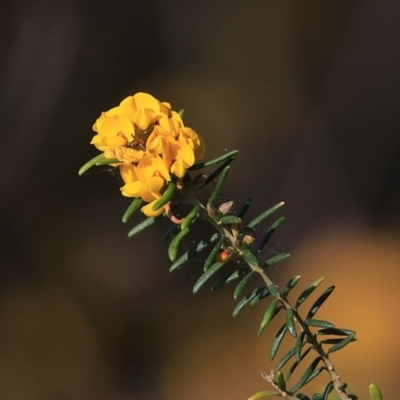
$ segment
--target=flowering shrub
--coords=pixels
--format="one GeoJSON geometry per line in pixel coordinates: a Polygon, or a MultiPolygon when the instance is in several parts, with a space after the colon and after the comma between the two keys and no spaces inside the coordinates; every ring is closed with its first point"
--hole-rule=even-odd
{"type": "MultiPolygon", "coordinates": [[[[96,133],[91,142],[101,153],[85,164],[79,171],[80,176],[91,167],[107,164],[119,170],[125,184],[121,189],[123,196],[135,198],[123,216],[123,222],[127,222],[132,214],[140,208],[146,217],[127,234],[132,237],[155,223],[161,218],[167,217],[172,222],[172,226],[163,237],[163,242],[169,242],[168,255],[172,263],[170,271],[178,270],[200,253],[208,251],[203,267],[203,273],[194,284],[193,293],[197,292],[213,279],[213,292],[238,280],[233,296],[237,299],[256,277],[261,278],[262,284],[248,291],[232,311],[235,317],[248,305],[254,305],[266,299],[269,301],[258,329],[258,335],[262,334],[271,321],[282,311],[286,316],[271,345],[269,356],[271,361],[275,358],[285,337],[293,337],[295,344],[278,361],[276,371],[262,375],[273,389],[256,393],[248,400],[255,400],[273,397],[283,397],[290,400],[327,400],[332,390],[343,400],[354,400],[357,396],[347,393],[345,384],[332,363],[330,355],[356,340],[354,331],[337,327],[329,321],[316,319],[315,315],[334,291],[334,286],[328,287],[304,314],[303,305],[324,280],[323,276],[308,284],[294,302],[292,290],[299,282],[300,275],[293,275],[282,289],[273,283],[267,272],[269,267],[282,263],[291,255],[285,252],[266,259],[261,252],[275,232],[284,221],[283,217],[278,218],[257,239],[256,228],[284,205],[283,201],[265,211],[251,221],[244,224],[243,219],[252,202],[250,198],[235,212],[233,200],[218,204],[218,197],[229,172],[231,163],[239,152],[233,151],[209,161],[198,163],[205,153],[204,141],[194,130],[184,125],[181,113],[174,112],[169,103],[161,102],[145,92],[124,98],[120,105],[102,113],[93,126],[96,133]],[[215,233],[195,243],[178,257],[180,242],[192,230],[200,220],[206,220],[213,226],[215,233]],[[330,379],[321,393],[314,393],[311,398],[299,391],[324,371],[330,379]],[[316,356],[295,384],[289,387],[289,381],[294,371],[300,364],[307,365],[307,355],[313,351],[316,356]],[[200,201],[197,190],[216,180],[215,187],[206,202],[200,201]],[[220,164],[209,176],[201,173],[192,179],[190,172],[220,164]],[[176,217],[175,210],[183,204],[189,205],[192,209],[182,218],[176,217]],[[242,258],[245,264],[230,262],[242,258]],[[217,275],[223,270],[227,271],[222,275],[217,275]]],[[[381,394],[376,385],[370,385],[370,400],[382,400],[381,394]]]]}
{"type": "Polygon", "coordinates": [[[104,154],[104,160],[112,160],[111,165],[119,169],[125,184],[121,189],[122,194],[127,197],[142,199],[147,204],[140,209],[146,216],[158,216],[165,210],[165,205],[154,210],[154,204],[160,199],[167,184],[173,180],[178,182],[185,176],[187,169],[204,156],[205,150],[204,141],[194,130],[184,125],[180,114],[172,110],[169,103],[161,102],[149,94],[145,93],[137,93],[124,99],[120,105],[102,113],[93,126],[93,130],[97,133],[92,139],[91,143],[104,154]]]}

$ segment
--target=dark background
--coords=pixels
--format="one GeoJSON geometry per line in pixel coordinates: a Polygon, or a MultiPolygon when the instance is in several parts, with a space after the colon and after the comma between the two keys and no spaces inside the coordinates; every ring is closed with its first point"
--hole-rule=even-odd
{"type": "Polygon", "coordinates": [[[233,149],[241,150],[222,195],[240,202],[250,196],[255,197],[253,215],[284,199],[286,222],[266,251],[272,255],[286,250],[293,258],[271,274],[282,285],[295,273],[303,275],[302,287],[315,278],[326,274],[325,286],[337,284],[336,292],[319,315],[358,332],[358,342],[332,357],[341,375],[362,399],[370,382],[379,383],[387,399],[397,395],[399,344],[398,280],[400,276],[400,187],[398,176],[400,161],[400,23],[399,1],[302,0],[140,1],[4,0],[0,8],[0,198],[0,398],[9,400],[54,399],[172,400],[243,399],[269,386],[258,373],[274,367],[268,359],[268,347],[275,329],[258,339],[255,334],[263,310],[261,305],[232,320],[230,315],[234,305],[230,288],[213,295],[205,291],[193,297],[190,288],[198,277],[200,261],[170,276],[165,244],[159,242],[166,225],[162,223],[132,240],[125,237],[130,227],[119,222],[129,202],[118,193],[121,183],[110,172],[76,175],[80,166],[97,153],[90,144],[92,124],[99,115],[136,91],[147,91],[177,109],[185,108],[185,121],[206,139],[208,159],[233,149]]]}

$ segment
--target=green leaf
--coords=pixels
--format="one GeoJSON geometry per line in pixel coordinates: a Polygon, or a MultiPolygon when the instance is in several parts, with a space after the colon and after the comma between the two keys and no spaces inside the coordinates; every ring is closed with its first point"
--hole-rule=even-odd
{"type": "Polygon", "coordinates": [[[298,337],[296,341],[295,348],[294,346],[295,352],[295,356],[297,361],[300,361],[301,357],[301,351],[303,347],[306,342],[304,339],[306,338],[305,333],[303,330],[298,337]]]}
{"type": "Polygon", "coordinates": [[[85,172],[91,168],[96,165],[96,163],[104,159],[105,159],[105,157],[104,153],[101,153],[87,162],[79,169],[78,174],[80,176],[84,174],[85,172]]]}
{"type": "Polygon", "coordinates": [[[190,232],[189,228],[185,228],[185,229],[180,231],[174,238],[171,242],[168,248],[168,255],[171,262],[173,262],[176,260],[179,248],[179,245],[182,239],[190,232]]]}
{"type": "Polygon", "coordinates": [[[322,373],[322,369],[318,371],[318,373],[314,375],[313,374],[316,369],[316,368],[321,360],[321,356],[317,356],[312,362],[300,379],[296,385],[290,390],[291,395],[292,394],[296,392],[311,380],[317,376],[321,371],[322,373]]]}
{"type": "Polygon", "coordinates": [[[104,159],[99,160],[96,162],[96,166],[100,166],[112,164],[117,163],[121,163],[119,162],[121,161],[116,158],[107,158],[109,159],[104,158],[104,159]]]}
{"type": "Polygon", "coordinates": [[[283,324],[277,333],[271,347],[269,357],[271,361],[273,360],[282,342],[285,335],[288,330],[288,328],[286,324],[283,324]]]}
{"type": "Polygon", "coordinates": [[[319,330],[315,333],[318,335],[329,335],[346,336],[351,335],[355,336],[355,332],[351,330],[335,328],[333,327],[328,327],[319,330]]]}
{"type": "Polygon", "coordinates": [[[211,289],[213,291],[215,291],[242,277],[248,270],[248,268],[241,268],[237,270],[236,270],[225,275],[218,279],[213,285],[211,289]]]}
{"type": "Polygon", "coordinates": [[[340,338],[328,338],[330,339],[325,339],[320,341],[319,343],[322,345],[326,345],[325,344],[329,345],[341,343],[340,342],[344,339],[340,338]]]}
{"type": "Polygon", "coordinates": [[[279,299],[274,299],[270,304],[265,312],[264,316],[262,320],[257,334],[260,336],[271,321],[278,313],[281,309],[282,308],[279,303],[279,299]]]}
{"type": "Polygon", "coordinates": [[[248,198],[243,204],[239,210],[236,214],[238,217],[242,218],[247,212],[250,207],[253,200],[252,198],[248,198]]]}
{"type": "Polygon", "coordinates": [[[245,261],[250,265],[254,266],[258,266],[258,260],[249,249],[244,249],[242,253],[242,255],[245,261]]]}
{"type": "Polygon", "coordinates": [[[338,343],[331,346],[327,351],[328,354],[332,353],[339,350],[343,348],[350,343],[356,340],[355,338],[355,334],[351,334],[344,339],[342,340],[338,343]]]}
{"type": "Polygon", "coordinates": [[[213,191],[209,199],[207,204],[207,208],[212,207],[217,199],[219,195],[225,181],[229,172],[230,166],[226,166],[223,170],[213,191]]]}
{"type": "Polygon", "coordinates": [[[151,226],[158,220],[165,216],[165,214],[162,214],[162,215],[155,217],[149,217],[144,220],[128,232],[128,237],[131,238],[142,232],[142,231],[150,226],[151,226]]]}
{"type": "Polygon", "coordinates": [[[290,256],[290,253],[283,253],[278,255],[277,255],[267,260],[263,263],[262,268],[266,268],[281,262],[287,258],[291,257],[290,256]]]}
{"type": "Polygon", "coordinates": [[[237,299],[245,287],[250,281],[253,276],[255,275],[254,271],[250,271],[237,285],[233,294],[234,299],[237,299]]]}
{"type": "Polygon", "coordinates": [[[273,284],[271,284],[268,288],[268,289],[273,296],[279,298],[281,297],[281,294],[277,285],[273,284]]]}
{"type": "Polygon", "coordinates": [[[299,393],[295,396],[299,399],[302,400],[309,400],[311,399],[307,396],[301,393],[299,393]]]}
{"type": "Polygon", "coordinates": [[[257,296],[263,291],[264,287],[259,287],[255,289],[254,289],[243,298],[236,306],[232,313],[233,317],[237,316],[239,312],[257,296]]]}
{"type": "Polygon", "coordinates": [[[256,253],[258,253],[263,249],[270,239],[279,226],[284,222],[285,218],[281,217],[271,225],[261,239],[259,244],[256,247],[256,253]]]}
{"type": "Polygon", "coordinates": [[[177,235],[179,233],[180,229],[180,225],[178,224],[173,224],[162,237],[162,242],[164,243],[166,242],[177,235]]]}
{"type": "Polygon", "coordinates": [[[314,393],[311,399],[312,400],[322,400],[322,394],[318,393],[314,393]]]}
{"type": "Polygon", "coordinates": [[[334,386],[333,382],[331,380],[327,385],[322,395],[322,400],[328,400],[328,397],[331,391],[333,390],[334,386]]]}
{"type": "Polygon", "coordinates": [[[252,306],[256,304],[260,301],[265,298],[271,294],[268,288],[264,288],[256,297],[251,300],[250,305],[252,306]]]}
{"type": "Polygon", "coordinates": [[[233,215],[228,215],[220,218],[219,222],[225,225],[230,224],[239,223],[241,222],[241,218],[238,217],[233,215]]]}
{"type": "Polygon", "coordinates": [[[269,391],[262,391],[260,392],[259,392],[250,397],[248,400],[258,400],[266,398],[275,397],[279,397],[281,396],[279,392],[269,391]]]}
{"type": "Polygon", "coordinates": [[[178,112],[178,113],[181,118],[183,118],[184,112],[186,110],[182,109],[178,112]]]}
{"type": "Polygon", "coordinates": [[[260,215],[251,221],[246,227],[246,229],[252,229],[262,222],[271,215],[277,210],[284,205],[284,202],[280,202],[269,209],[260,214],[260,215]]]}
{"type": "Polygon", "coordinates": [[[180,229],[182,230],[188,227],[192,222],[199,214],[200,207],[197,203],[196,207],[195,205],[190,212],[184,219],[180,225],[181,228],[180,229]]]}
{"type": "MultiPolygon", "coordinates": [[[[312,347],[308,347],[303,353],[302,352],[298,358],[297,359],[297,354],[294,355],[296,355],[296,359],[289,369],[289,370],[286,376],[286,380],[290,380],[289,379],[292,375],[298,366],[301,362],[308,354],[311,351],[312,347]]],[[[294,349],[296,354],[297,349],[295,348],[294,349]]]]}
{"type": "Polygon", "coordinates": [[[383,397],[381,392],[378,386],[374,384],[370,384],[369,388],[369,392],[370,400],[383,400],[383,397]]]}
{"type": "Polygon", "coordinates": [[[295,354],[295,350],[296,349],[292,348],[282,357],[277,366],[277,369],[282,369],[286,364],[295,354]]]}
{"type": "Polygon", "coordinates": [[[140,198],[135,198],[125,212],[122,218],[122,222],[124,223],[128,222],[129,219],[138,208],[143,204],[143,200],[140,198]]]}
{"type": "Polygon", "coordinates": [[[193,293],[197,293],[211,277],[215,275],[226,263],[216,262],[205,272],[202,274],[195,284],[193,288],[193,293]]]}
{"type": "Polygon", "coordinates": [[[222,162],[227,160],[231,161],[236,157],[239,152],[240,151],[235,150],[230,152],[229,152],[222,155],[211,160],[206,161],[192,166],[187,171],[191,171],[211,166],[222,162]]]}
{"type": "Polygon", "coordinates": [[[176,184],[174,181],[170,181],[161,197],[153,204],[152,209],[154,211],[158,210],[171,200],[175,193],[176,189],[176,184]]]}
{"type": "Polygon", "coordinates": [[[301,277],[300,275],[295,275],[290,279],[286,285],[284,290],[283,293],[284,296],[287,296],[290,292],[297,284],[301,277]]]}
{"type": "Polygon", "coordinates": [[[287,311],[286,318],[286,324],[288,328],[289,332],[293,337],[297,337],[297,334],[295,326],[294,310],[293,308],[289,308],[287,311]]]}
{"type": "Polygon", "coordinates": [[[335,288],[335,286],[329,286],[322,294],[314,303],[310,309],[306,317],[306,321],[308,319],[312,319],[313,317],[326,300],[328,298],[335,288]]]}
{"type": "Polygon", "coordinates": [[[281,391],[286,392],[286,384],[284,376],[282,372],[281,371],[277,371],[276,375],[275,373],[276,382],[278,387],[281,391]]]}
{"type": "Polygon", "coordinates": [[[304,290],[300,295],[297,300],[295,307],[297,309],[312,293],[325,278],[326,277],[320,277],[309,285],[304,290]]]}
{"type": "Polygon", "coordinates": [[[322,320],[313,319],[309,319],[305,321],[306,325],[314,327],[330,328],[334,328],[334,324],[333,324],[330,322],[322,320]]]}
{"type": "Polygon", "coordinates": [[[214,242],[219,238],[219,235],[220,234],[216,233],[211,236],[202,240],[198,243],[192,246],[181,256],[170,266],[169,272],[172,272],[182,267],[184,263],[185,263],[198,254],[207,248],[210,244],[214,242]]]}
{"type": "Polygon", "coordinates": [[[221,250],[221,247],[223,243],[225,238],[221,235],[219,238],[219,239],[209,254],[205,262],[203,267],[203,271],[207,271],[216,260],[218,254],[221,250]]]}

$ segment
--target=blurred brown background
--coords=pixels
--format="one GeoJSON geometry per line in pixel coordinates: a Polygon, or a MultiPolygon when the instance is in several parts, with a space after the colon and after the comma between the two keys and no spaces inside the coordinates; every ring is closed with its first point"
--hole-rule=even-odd
{"type": "Polygon", "coordinates": [[[399,349],[400,208],[400,112],[400,3],[396,1],[308,0],[296,1],[274,0],[167,1],[103,0],[3,0],[0,6],[0,148],[2,167],[0,174],[0,398],[9,400],[86,399],[194,400],[215,399],[243,400],[268,386],[258,373],[273,368],[267,357],[272,331],[257,339],[256,332],[264,308],[248,309],[233,320],[231,288],[212,295],[207,290],[193,297],[190,290],[199,273],[199,262],[170,276],[165,244],[159,242],[166,225],[155,227],[131,241],[125,236],[129,228],[119,221],[129,202],[119,194],[120,183],[111,173],[89,173],[79,179],[77,169],[97,152],[89,144],[92,125],[99,114],[132,93],[143,90],[186,110],[185,121],[206,139],[209,158],[234,149],[241,150],[223,195],[241,201],[252,195],[255,199],[251,216],[284,199],[287,222],[268,247],[266,256],[290,251],[293,258],[271,274],[282,285],[298,271],[303,275],[302,287],[316,277],[327,275],[323,288],[336,283],[337,289],[318,317],[331,319],[339,326],[357,330],[358,341],[332,357],[343,377],[362,399],[366,397],[368,383],[379,383],[387,399],[394,397],[399,366],[399,349]]]}

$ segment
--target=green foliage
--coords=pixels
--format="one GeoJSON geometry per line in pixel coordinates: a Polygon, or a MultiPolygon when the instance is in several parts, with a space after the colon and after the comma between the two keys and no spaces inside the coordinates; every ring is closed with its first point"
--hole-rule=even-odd
{"type": "MultiPolygon", "coordinates": [[[[247,305],[254,306],[264,300],[265,309],[257,334],[261,335],[275,317],[285,312],[283,322],[274,337],[269,353],[270,360],[275,360],[285,338],[291,341],[291,347],[285,354],[276,360],[276,372],[264,377],[276,389],[257,392],[248,400],[255,400],[273,397],[285,397],[289,399],[310,400],[308,396],[298,391],[323,372],[327,373],[328,381],[322,392],[313,394],[311,400],[327,400],[329,394],[335,390],[342,400],[353,399],[354,395],[347,394],[345,384],[336,372],[329,358],[328,354],[341,350],[350,343],[356,340],[354,331],[336,327],[332,322],[313,318],[334,291],[334,286],[330,286],[321,293],[308,309],[302,310],[308,299],[322,284],[324,277],[320,277],[304,287],[295,300],[290,298],[300,281],[300,274],[293,275],[282,290],[267,275],[268,268],[278,265],[291,256],[287,252],[265,259],[262,251],[284,221],[284,217],[278,217],[261,236],[256,233],[256,228],[262,224],[283,206],[284,202],[279,202],[245,224],[243,220],[252,203],[252,198],[247,199],[236,213],[233,209],[233,202],[229,201],[218,206],[219,197],[230,170],[230,164],[239,152],[232,151],[214,159],[192,166],[188,171],[193,171],[212,166],[218,166],[207,176],[202,174],[193,179],[187,175],[183,181],[173,181],[168,184],[162,196],[153,206],[153,210],[159,209],[168,203],[170,208],[158,217],[148,217],[131,229],[127,236],[133,237],[160,219],[167,217],[174,223],[163,237],[163,242],[169,242],[168,255],[171,261],[170,272],[180,269],[195,257],[202,253],[203,271],[193,287],[194,294],[208,284],[213,292],[237,281],[233,294],[235,300],[241,296],[233,310],[233,316],[237,316],[247,305]],[[188,236],[201,220],[207,220],[216,232],[199,240],[183,252],[180,250],[183,239],[188,236]],[[217,179],[209,198],[203,203],[198,200],[197,191],[217,179]],[[172,215],[182,205],[190,205],[190,210],[185,217],[178,219],[172,215]],[[300,377],[293,383],[293,374],[300,366],[304,369],[300,377]],[[261,279],[262,284],[254,285],[256,278],[261,279]]],[[[81,168],[80,174],[97,165],[115,162],[96,156],[81,168]]],[[[132,214],[142,205],[142,201],[135,199],[128,208],[123,217],[123,222],[127,222],[132,214]]],[[[370,400],[382,400],[381,391],[374,385],[370,385],[370,400]]]]}

